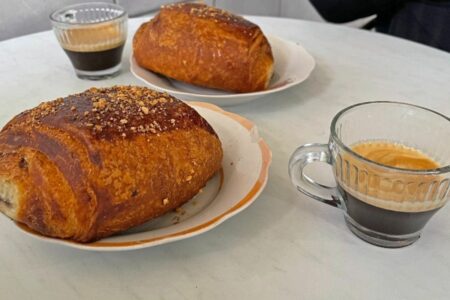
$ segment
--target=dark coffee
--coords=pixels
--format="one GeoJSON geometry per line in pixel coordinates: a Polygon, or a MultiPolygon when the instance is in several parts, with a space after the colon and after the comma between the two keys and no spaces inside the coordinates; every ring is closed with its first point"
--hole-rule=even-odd
{"type": "Polygon", "coordinates": [[[347,214],[355,221],[359,224],[369,229],[382,233],[394,235],[402,235],[414,233],[421,230],[432,216],[437,212],[438,208],[426,211],[405,212],[389,210],[381,208],[368,204],[361,199],[356,198],[351,194],[347,192],[340,186],[338,186],[339,189],[344,198],[347,210],[347,214]]]}
{"type": "Polygon", "coordinates": [[[105,50],[88,52],[82,52],[65,49],[64,50],[70,59],[74,67],[79,70],[88,71],[96,71],[108,69],[116,66],[120,63],[124,45],[123,44],[114,48],[105,50]]]}
{"type": "Polygon", "coordinates": [[[115,23],[110,24],[102,24],[78,27],[65,31],[66,38],[60,40],[60,44],[70,59],[76,70],[89,72],[93,72],[107,70],[115,67],[120,64],[126,36],[123,34],[123,30],[115,23]]]}
{"type": "MultiPolygon", "coordinates": [[[[338,176],[338,188],[344,199],[348,216],[359,224],[371,230],[390,235],[404,235],[419,232],[433,215],[440,208],[442,203],[428,198],[431,193],[438,193],[438,190],[433,188],[433,183],[437,178],[432,176],[424,177],[414,177],[407,174],[395,174],[377,167],[369,165],[358,159],[344,156],[343,162],[337,162],[343,167],[337,171],[346,176],[338,176]]],[[[408,170],[425,170],[438,168],[439,164],[418,150],[398,144],[387,142],[365,142],[353,145],[352,150],[365,158],[383,165],[408,170]]]]}

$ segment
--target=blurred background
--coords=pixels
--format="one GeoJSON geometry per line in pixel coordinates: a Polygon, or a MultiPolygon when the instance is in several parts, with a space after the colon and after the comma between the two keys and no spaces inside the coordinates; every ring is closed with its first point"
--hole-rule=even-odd
{"type": "MultiPolygon", "coordinates": [[[[4,40],[10,38],[22,35],[51,29],[50,23],[48,17],[53,10],[72,4],[95,1],[77,0],[0,0],[0,40],[4,40]]],[[[230,0],[206,0],[204,1],[197,1],[223,8],[239,14],[258,15],[295,18],[323,22],[323,19],[317,12],[308,0],[246,0],[242,1],[230,0]]],[[[111,0],[102,2],[110,2],[118,4],[124,7],[129,13],[129,17],[135,17],[153,13],[157,11],[161,5],[173,2],[173,0],[111,0]]],[[[349,26],[358,26],[360,22],[351,22],[349,26]]]]}
{"type": "MultiPolygon", "coordinates": [[[[294,18],[319,22],[332,22],[353,27],[381,32],[421,43],[450,52],[450,0],[240,0],[198,0],[193,2],[200,2],[219,7],[241,15],[260,15],[278,17],[294,18]]],[[[0,41],[23,35],[51,29],[48,15],[56,9],[72,4],[95,1],[83,0],[0,0],[0,41]]],[[[121,5],[128,11],[131,18],[148,15],[156,12],[162,4],[174,3],[174,0],[105,0],[101,2],[109,2],[121,5]]]]}

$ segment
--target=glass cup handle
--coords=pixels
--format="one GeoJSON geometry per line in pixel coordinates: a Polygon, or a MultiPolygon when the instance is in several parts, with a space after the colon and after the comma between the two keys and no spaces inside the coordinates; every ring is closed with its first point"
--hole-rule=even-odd
{"type": "Polygon", "coordinates": [[[304,169],[308,164],[316,162],[324,162],[331,165],[331,155],[327,144],[306,144],[296,149],[290,158],[289,163],[289,175],[294,186],[301,192],[310,197],[338,208],[344,208],[342,199],[336,187],[331,187],[323,185],[306,176],[304,173],[304,169]]]}

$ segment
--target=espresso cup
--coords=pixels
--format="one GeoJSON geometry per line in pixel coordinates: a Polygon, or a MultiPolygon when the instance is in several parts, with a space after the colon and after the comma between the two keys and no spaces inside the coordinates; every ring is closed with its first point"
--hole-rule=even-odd
{"type": "Polygon", "coordinates": [[[351,106],[339,112],[332,120],[330,136],[328,144],[307,144],[296,149],[289,160],[289,174],[292,182],[299,191],[310,197],[343,210],[346,223],[351,231],[360,238],[374,245],[391,248],[403,247],[411,244],[418,240],[425,225],[436,212],[444,206],[449,197],[450,173],[450,119],[440,113],[421,107],[409,104],[396,102],[367,102],[351,106]],[[324,186],[306,175],[304,170],[307,165],[316,162],[324,162],[331,165],[336,183],[335,187],[324,186]]]}
{"type": "Polygon", "coordinates": [[[70,60],[75,70],[76,75],[81,79],[98,80],[114,77],[120,73],[122,54],[127,35],[127,13],[123,8],[115,4],[99,2],[91,2],[72,5],[54,11],[50,16],[54,32],[61,46],[70,60]]]}

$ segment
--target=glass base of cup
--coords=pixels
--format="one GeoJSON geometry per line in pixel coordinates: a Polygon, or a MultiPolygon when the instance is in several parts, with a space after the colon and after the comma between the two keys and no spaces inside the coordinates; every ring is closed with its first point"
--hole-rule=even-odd
{"type": "Polygon", "coordinates": [[[421,233],[420,231],[415,233],[404,235],[392,235],[386,234],[371,230],[359,224],[346,214],[345,216],[345,220],[348,227],[356,236],[365,241],[371,244],[382,247],[389,248],[399,248],[411,245],[419,239],[421,233]]]}
{"type": "Polygon", "coordinates": [[[76,75],[81,79],[88,80],[100,80],[105,79],[112,78],[116,76],[120,73],[121,67],[121,63],[113,67],[104,70],[94,71],[88,71],[76,69],[75,70],[76,75]]]}

